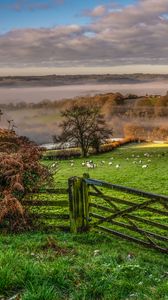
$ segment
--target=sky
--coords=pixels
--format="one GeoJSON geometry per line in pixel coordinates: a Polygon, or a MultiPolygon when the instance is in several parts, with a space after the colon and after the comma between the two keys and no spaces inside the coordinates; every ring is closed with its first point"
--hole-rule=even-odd
{"type": "Polygon", "coordinates": [[[47,0],[0,0],[0,75],[34,75],[57,74],[77,74],[126,73],[168,73],[168,0],[47,0]]]}

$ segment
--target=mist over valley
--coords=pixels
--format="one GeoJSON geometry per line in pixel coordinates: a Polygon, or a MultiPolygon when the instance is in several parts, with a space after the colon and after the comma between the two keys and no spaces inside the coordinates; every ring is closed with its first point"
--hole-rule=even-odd
{"type": "MultiPolygon", "coordinates": [[[[153,81],[147,76],[145,83],[145,75],[141,76],[138,83],[136,78],[129,79],[130,83],[124,75],[122,79],[116,77],[115,82],[114,79],[109,83],[103,83],[101,78],[101,82],[81,84],[68,84],[53,86],[32,86],[28,80],[29,86],[26,87],[25,85],[16,87],[16,80],[13,88],[10,81],[9,87],[0,87],[0,109],[4,112],[1,121],[1,126],[6,128],[9,126],[8,121],[12,120],[18,134],[27,136],[34,141],[40,144],[52,142],[52,135],[60,133],[61,112],[74,103],[82,104],[86,104],[91,102],[95,105],[99,105],[106,120],[113,132],[113,137],[123,137],[127,131],[129,126],[139,126],[145,128],[148,132],[146,137],[150,138],[151,132],[155,131],[153,138],[159,139],[159,135],[158,128],[163,128],[167,129],[168,125],[167,117],[168,115],[168,102],[167,100],[168,80],[159,77],[153,81]]],[[[63,82],[70,82],[69,77],[63,82]]],[[[97,76],[94,80],[98,81],[97,76]]],[[[106,77],[103,81],[107,81],[106,77]]]]}

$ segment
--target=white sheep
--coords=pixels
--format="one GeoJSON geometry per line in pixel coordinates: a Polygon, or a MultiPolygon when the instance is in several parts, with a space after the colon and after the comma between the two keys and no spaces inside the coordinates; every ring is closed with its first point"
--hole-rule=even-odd
{"type": "Polygon", "coordinates": [[[87,169],[88,168],[94,168],[94,165],[89,162],[86,162],[87,169]]]}
{"type": "Polygon", "coordinates": [[[141,166],[143,167],[141,168],[147,168],[149,166],[146,164],[141,166]]]}

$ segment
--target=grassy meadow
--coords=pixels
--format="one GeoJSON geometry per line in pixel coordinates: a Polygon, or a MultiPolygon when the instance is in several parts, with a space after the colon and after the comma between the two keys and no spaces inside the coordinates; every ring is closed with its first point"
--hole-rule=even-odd
{"type": "MultiPolygon", "coordinates": [[[[93,231],[88,233],[76,234],[64,233],[59,231],[50,233],[36,232],[32,232],[14,235],[6,234],[1,234],[0,239],[0,299],[45,300],[122,300],[168,300],[168,262],[167,255],[120,239],[116,237],[110,237],[99,232],[93,231]]],[[[87,166],[82,166],[83,158],[64,160],[58,161],[58,171],[55,177],[55,187],[66,187],[68,178],[72,176],[82,176],[83,173],[89,173],[90,177],[159,194],[168,195],[168,188],[167,184],[168,174],[168,145],[164,144],[142,144],[136,145],[121,147],[111,152],[94,156],[90,156],[87,160],[92,160],[97,166],[93,169],[87,169],[87,166]]],[[[53,161],[43,161],[43,163],[49,166],[53,164],[53,161]]]]}
{"type": "MultiPolygon", "coordinates": [[[[78,158],[74,160],[72,159],[58,161],[58,171],[55,178],[55,186],[58,187],[67,186],[67,179],[72,176],[81,176],[85,173],[89,173],[89,177],[107,181],[112,183],[140,189],[150,192],[168,195],[168,188],[167,184],[168,172],[168,144],[149,144],[136,144],[129,146],[124,146],[110,152],[89,157],[88,159],[78,158]],[[91,160],[95,163],[97,167],[89,169],[81,164],[87,160],[91,160]],[[147,165],[147,167],[143,169],[143,165],[147,165]],[[119,168],[115,167],[119,164],[119,168]]],[[[53,164],[53,161],[45,161],[44,163],[50,166],[53,164]]]]}

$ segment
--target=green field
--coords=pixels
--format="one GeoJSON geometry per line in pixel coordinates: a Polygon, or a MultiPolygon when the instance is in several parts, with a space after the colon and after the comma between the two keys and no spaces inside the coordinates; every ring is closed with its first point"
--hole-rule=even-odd
{"type": "MultiPolygon", "coordinates": [[[[82,164],[85,160],[81,158],[73,160],[71,159],[58,161],[58,172],[55,178],[55,183],[56,187],[61,187],[67,185],[67,179],[72,176],[82,176],[83,173],[89,173],[90,177],[118,184],[124,185],[130,187],[138,188],[150,192],[163,194],[168,195],[168,188],[167,184],[168,174],[168,145],[164,144],[163,145],[153,144],[152,148],[150,143],[148,148],[146,144],[139,144],[141,145],[124,146],[113,151],[108,153],[102,154],[95,156],[91,156],[86,160],[93,160],[94,163],[96,163],[97,167],[93,169],[88,169],[85,165],[83,168],[82,164]],[[117,169],[115,166],[119,164],[121,166],[117,169]],[[147,165],[147,168],[142,168],[143,165],[147,165]],[[109,162],[112,162],[112,165],[109,165],[109,162]],[[73,163],[73,166],[70,165],[73,163]]],[[[44,163],[48,165],[52,165],[53,161],[48,162],[44,163]]]]}
{"type": "MultiPolygon", "coordinates": [[[[0,241],[0,299],[7,299],[18,294],[18,299],[29,300],[63,300],[61,299],[74,300],[132,300],[168,300],[168,260],[166,255],[120,239],[116,237],[110,237],[99,232],[92,231],[89,233],[75,234],[56,232],[51,234],[36,232],[13,235],[1,234],[0,241]]],[[[119,148],[112,152],[97,156],[92,156],[87,159],[92,161],[98,166],[92,170],[82,165],[83,159],[79,159],[58,161],[59,170],[55,177],[55,187],[66,187],[68,178],[72,176],[82,176],[83,173],[89,173],[90,177],[130,187],[136,188],[150,192],[168,195],[168,188],[167,184],[168,174],[168,146],[162,147],[155,145],[148,147],[145,145],[134,145],[119,148]],[[148,166],[142,169],[143,164],[148,166]],[[115,167],[119,164],[119,168],[115,167]]],[[[53,161],[48,162],[44,160],[44,164],[51,165],[53,161]]]]}

